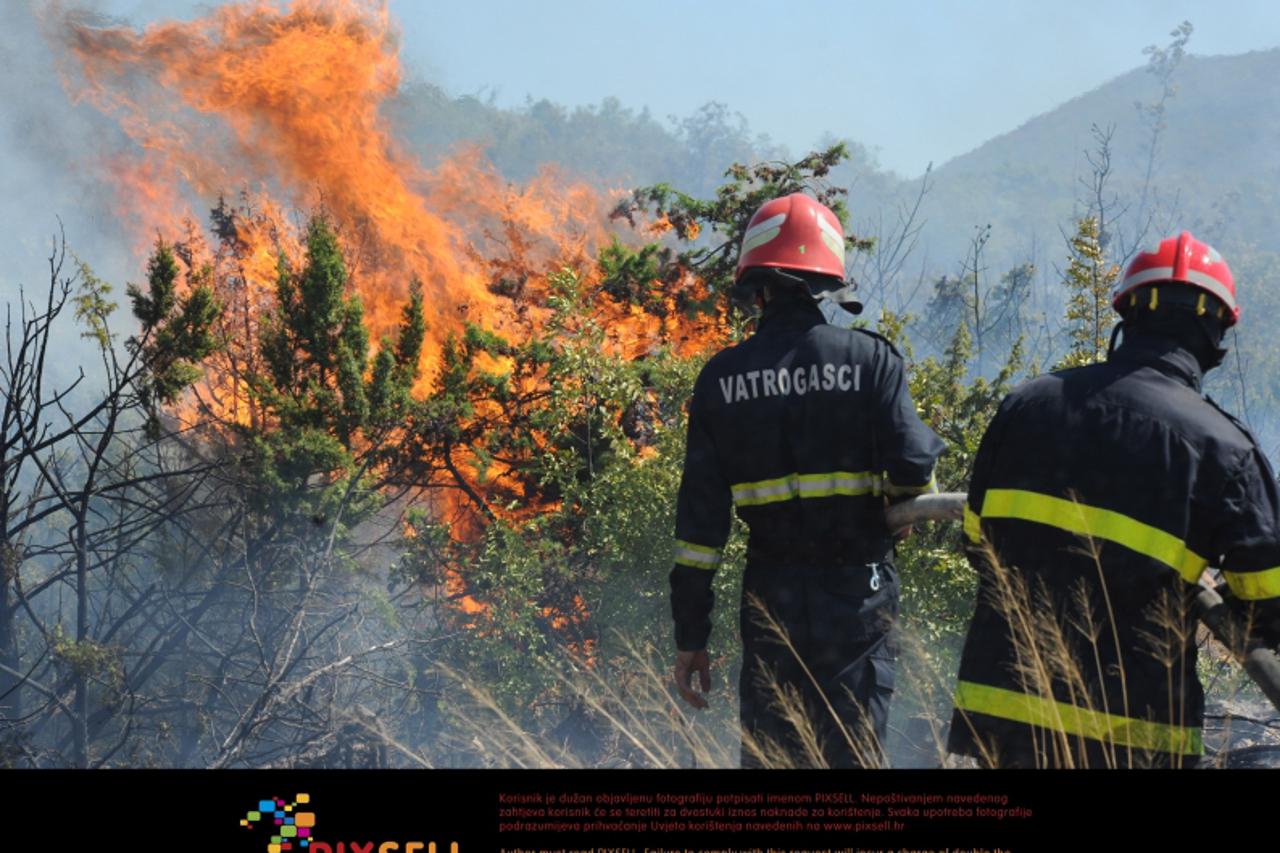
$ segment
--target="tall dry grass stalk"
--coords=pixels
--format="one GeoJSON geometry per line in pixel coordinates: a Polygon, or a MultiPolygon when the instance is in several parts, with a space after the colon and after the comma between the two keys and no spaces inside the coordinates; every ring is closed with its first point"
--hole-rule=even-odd
{"type": "Polygon", "coordinates": [[[443,674],[457,687],[458,702],[453,706],[449,725],[457,734],[440,749],[468,755],[480,765],[528,768],[561,768],[615,766],[659,768],[696,767],[728,767],[736,765],[737,741],[729,737],[729,715],[722,709],[696,713],[675,695],[672,678],[666,670],[668,662],[652,644],[640,645],[620,635],[624,658],[607,667],[585,667],[577,657],[567,656],[555,663],[537,662],[577,704],[578,717],[590,730],[588,737],[595,749],[574,748],[571,735],[559,740],[554,730],[535,735],[505,710],[492,693],[457,671],[442,667],[443,674]]]}
{"type": "MultiPolygon", "coordinates": [[[[806,709],[799,687],[765,668],[762,677],[775,711],[795,730],[787,744],[745,734],[739,724],[737,695],[711,695],[711,709],[697,713],[678,698],[670,672],[672,650],[618,636],[624,653],[619,660],[589,668],[570,655],[555,664],[540,662],[575,705],[595,747],[584,749],[559,731],[531,732],[490,693],[464,673],[444,671],[457,688],[450,726],[454,738],[430,756],[413,753],[417,764],[441,766],[450,753],[480,765],[531,768],[577,767],[736,768],[742,755],[766,768],[826,767],[820,732],[832,731],[865,767],[884,766],[886,750],[864,719],[852,725],[838,715],[836,697],[826,695],[780,623],[756,596],[747,596],[755,619],[795,658],[820,706],[806,709]]],[[[1066,597],[1052,595],[1043,583],[1028,583],[1029,573],[1004,565],[987,542],[980,547],[993,575],[986,601],[1006,618],[1014,652],[1012,674],[1023,693],[1045,701],[1035,706],[1050,710],[1044,725],[1032,728],[1038,767],[1097,767],[1121,768],[1183,763],[1181,756],[1127,746],[1114,737],[1091,738],[1067,733],[1058,701],[1077,707],[1086,719],[1105,720],[1104,714],[1142,720],[1144,709],[1131,707],[1124,662],[1142,654],[1159,662],[1167,673],[1166,714],[1195,728],[1201,721],[1187,719],[1177,697],[1183,695],[1183,679],[1196,677],[1181,666],[1183,648],[1190,642],[1209,643],[1186,599],[1171,590],[1148,609],[1140,648],[1123,648],[1116,622],[1117,603],[1107,585],[1100,542],[1082,536],[1078,552],[1094,566],[1094,578],[1080,578],[1066,597]],[[1120,680],[1122,700],[1114,707],[1099,686],[1108,679],[1120,680]],[[1107,670],[1108,655],[1121,663],[1107,670]]],[[[956,674],[939,666],[939,655],[901,627],[896,629],[900,672],[923,712],[912,748],[927,764],[941,767],[972,766],[974,760],[948,754],[945,746],[956,674]]],[[[978,739],[978,766],[999,766],[999,745],[978,739]]],[[[969,724],[966,714],[958,713],[959,724],[969,724]]],[[[1228,656],[1219,648],[1210,654],[1228,656]]]]}
{"type": "Polygon", "coordinates": [[[782,681],[775,670],[767,666],[761,666],[762,685],[774,712],[789,725],[793,732],[789,744],[743,731],[743,748],[753,761],[766,768],[825,768],[829,766],[819,732],[824,728],[828,728],[851,754],[858,765],[865,768],[882,767],[885,763],[884,750],[861,704],[846,686],[839,700],[859,711],[854,721],[847,720],[839,713],[833,700],[794,645],[787,629],[770,611],[761,596],[748,592],[746,598],[751,617],[765,629],[771,641],[781,646],[796,663],[821,707],[809,708],[803,698],[803,692],[798,685],[782,681]]]}
{"type": "MultiPolygon", "coordinates": [[[[1208,642],[1204,632],[1198,633],[1192,598],[1171,587],[1144,609],[1145,627],[1138,631],[1138,648],[1123,648],[1117,625],[1116,607],[1132,606],[1114,601],[1107,582],[1100,542],[1084,535],[1076,552],[1094,567],[1094,578],[1078,578],[1067,596],[1052,595],[1041,577],[1004,564],[986,539],[977,547],[993,578],[986,586],[986,603],[1006,619],[1014,655],[1012,674],[1018,690],[1032,697],[1037,712],[1048,712],[1043,725],[1031,727],[1037,766],[1057,768],[1183,766],[1189,756],[1126,744],[1104,721],[1113,715],[1131,719],[1147,719],[1145,709],[1132,706],[1126,661],[1135,662],[1140,655],[1161,665],[1165,672],[1165,716],[1185,733],[1200,727],[1202,720],[1188,718],[1182,702],[1188,679],[1197,677],[1193,669],[1183,666],[1185,648],[1197,642],[1208,642]],[[1120,704],[1113,708],[1101,686],[1105,681],[1119,682],[1120,704]],[[1082,720],[1088,721],[1101,738],[1067,733],[1082,720]],[[1074,720],[1064,720],[1059,701],[1083,710],[1074,720]],[[1102,650],[1109,645],[1113,663],[1105,665],[1102,650]]],[[[999,765],[999,744],[982,741],[965,713],[958,717],[971,728],[982,752],[979,763],[988,766],[999,765]]]]}
{"type": "MultiPolygon", "coordinates": [[[[455,670],[442,670],[466,701],[457,703],[450,719],[455,738],[442,748],[468,754],[481,765],[544,768],[598,766],[736,768],[743,752],[764,768],[827,767],[818,730],[828,726],[865,768],[884,765],[884,750],[866,719],[852,725],[843,719],[799,655],[786,630],[757,597],[748,598],[749,607],[774,638],[794,656],[820,699],[820,709],[807,708],[796,685],[781,681],[773,670],[763,669],[764,687],[776,710],[795,730],[794,742],[786,744],[744,733],[739,724],[737,695],[715,696],[711,709],[697,713],[677,695],[670,672],[671,651],[637,643],[619,635],[625,658],[607,669],[583,667],[577,659],[567,657],[557,664],[539,663],[580,706],[596,727],[596,740],[608,745],[601,754],[587,755],[549,733],[534,736],[502,706],[489,691],[455,670]]],[[[856,705],[851,693],[843,698],[856,705]]]]}

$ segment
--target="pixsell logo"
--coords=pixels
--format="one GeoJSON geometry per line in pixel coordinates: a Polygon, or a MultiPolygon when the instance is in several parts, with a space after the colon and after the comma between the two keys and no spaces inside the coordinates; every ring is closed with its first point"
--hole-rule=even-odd
{"type": "MultiPolygon", "coordinates": [[[[241,826],[251,830],[258,826],[268,836],[266,853],[282,853],[289,851],[312,853],[445,853],[435,842],[409,841],[326,841],[315,838],[313,832],[317,818],[310,804],[310,794],[298,793],[291,802],[277,797],[259,800],[256,809],[247,812],[240,822],[241,826]]],[[[460,853],[458,842],[450,842],[447,846],[448,853],[460,853]]]]}
{"type": "Polygon", "coordinates": [[[251,830],[259,826],[266,827],[270,834],[266,849],[268,853],[280,853],[297,850],[313,853],[311,834],[316,822],[316,814],[310,810],[310,794],[298,793],[291,802],[277,797],[259,800],[256,809],[248,811],[245,817],[240,820],[241,826],[251,830]],[[304,811],[299,810],[299,805],[308,810],[304,811]]]}

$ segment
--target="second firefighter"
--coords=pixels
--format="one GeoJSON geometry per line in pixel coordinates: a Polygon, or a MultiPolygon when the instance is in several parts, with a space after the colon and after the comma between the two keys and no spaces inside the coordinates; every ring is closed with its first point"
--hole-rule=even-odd
{"type": "Polygon", "coordinates": [[[706,702],[690,683],[694,675],[708,688],[713,577],[729,534],[732,508],[750,530],[740,618],[744,660],[739,685],[743,765],[852,767],[880,764],[896,658],[890,632],[898,610],[898,582],[892,561],[895,538],[882,519],[887,496],[909,496],[936,490],[932,470],[945,445],[920,419],[907,387],[903,360],[886,338],[830,324],[818,303],[826,297],[856,311],[844,273],[844,228],[829,208],[799,192],[764,204],[751,219],[740,250],[735,284],[739,297],[757,298],[764,309],[754,336],[713,356],[698,377],[690,407],[687,453],[678,500],[674,568],[670,577],[677,655],[674,675],[684,699],[701,708],[706,702]],[[784,707],[797,701],[803,709],[800,721],[784,707]]]}

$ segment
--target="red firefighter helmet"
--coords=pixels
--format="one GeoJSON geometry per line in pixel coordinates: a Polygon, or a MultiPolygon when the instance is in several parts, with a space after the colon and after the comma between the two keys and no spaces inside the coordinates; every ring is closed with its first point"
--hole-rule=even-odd
{"type": "Polygon", "coordinates": [[[735,283],[739,282],[748,269],[758,267],[782,268],[831,276],[844,281],[845,245],[843,228],[836,216],[829,208],[807,195],[798,192],[765,202],[753,215],[744,234],[737,265],[735,283]]]}
{"type": "Polygon", "coordinates": [[[1237,303],[1233,277],[1227,263],[1212,247],[1198,240],[1186,231],[1179,235],[1162,240],[1156,249],[1139,253],[1131,262],[1113,297],[1113,308],[1124,314],[1124,301],[1138,287],[1165,282],[1181,283],[1214,296],[1225,309],[1223,319],[1224,327],[1230,327],[1238,321],[1241,311],[1237,303]]]}

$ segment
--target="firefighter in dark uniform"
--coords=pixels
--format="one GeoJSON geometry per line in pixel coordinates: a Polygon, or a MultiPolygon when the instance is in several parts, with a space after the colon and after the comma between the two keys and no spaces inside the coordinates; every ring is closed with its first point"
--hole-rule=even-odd
{"type": "Polygon", "coordinates": [[[683,697],[698,708],[707,704],[690,682],[695,673],[704,692],[709,688],[708,640],[713,599],[711,583],[729,533],[732,507],[750,529],[740,619],[744,656],[739,686],[743,767],[769,764],[846,767],[879,764],[896,659],[888,634],[897,613],[898,583],[891,560],[895,538],[882,519],[887,496],[905,497],[936,490],[932,469],[944,443],[919,419],[906,384],[902,359],[889,342],[876,334],[829,324],[818,301],[826,297],[856,313],[861,307],[850,297],[855,284],[844,282],[844,230],[833,212],[807,195],[798,193],[767,202],[751,218],[740,249],[735,288],[740,299],[754,294],[764,306],[757,330],[748,340],[714,355],[697,378],[690,407],[687,455],[678,499],[674,567],[670,577],[677,655],[674,678],[683,697]],[[775,684],[798,693],[821,750],[821,757],[801,746],[803,740],[778,706],[775,684]],[[749,601],[757,595],[792,645],[789,650],[749,601]]]}
{"type": "Polygon", "coordinates": [[[1222,337],[1239,316],[1232,274],[1218,252],[1185,232],[1136,257],[1113,295],[1123,337],[1106,362],[1057,372],[1024,383],[1002,402],[976,453],[965,516],[966,550],[979,575],[979,596],[962,654],[949,739],[949,750],[997,767],[1193,767],[1202,753],[1203,692],[1196,673],[1196,631],[1191,599],[1206,567],[1219,567],[1254,643],[1280,640],[1280,498],[1270,466],[1251,434],[1201,394],[1202,376],[1223,359],[1222,337]]]}

